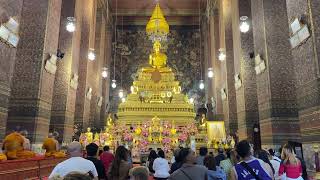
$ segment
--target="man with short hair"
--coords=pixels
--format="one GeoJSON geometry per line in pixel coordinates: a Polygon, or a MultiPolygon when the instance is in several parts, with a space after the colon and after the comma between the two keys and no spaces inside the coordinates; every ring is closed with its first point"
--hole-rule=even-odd
{"type": "Polygon", "coordinates": [[[94,143],[90,143],[90,144],[86,146],[87,156],[87,158],[85,159],[89,160],[94,163],[95,166],[98,174],[99,179],[104,179],[106,178],[106,174],[104,166],[102,162],[102,161],[97,159],[97,155],[99,147],[94,143]]]}
{"type": "Polygon", "coordinates": [[[131,178],[131,180],[148,180],[149,176],[149,172],[147,168],[143,166],[138,166],[133,168],[132,168],[129,173],[129,174],[131,178]]]}
{"type": "Polygon", "coordinates": [[[245,140],[241,141],[237,144],[236,150],[242,161],[234,166],[232,170],[231,171],[231,180],[250,180],[254,179],[261,180],[270,180],[274,179],[272,170],[270,166],[266,163],[261,160],[254,157],[253,157],[252,153],[252,149],[253,149],[250,145],[248,141],[245,140]]]}
{"type": "Polygon", "coordinates": [[[220,166],[220,162],[226,159],[224,153],[224,149],[220,148],[218,150],[218,154],[215,158],[217,166],[220,166]]]}
{"type": "Polygon", "coordinates": [[[205,156],[207,155],[208,151],[207,147],[200,147],[199,151],[199,155],[196,160],[196,163],[199,165],[204,165],[204,162],[203,164],[205,156]]]}
{"type": "Polygon", "coordinates": [[[86,174],[87,173],[92,174],[95,179],[96,179],[98,178],[98,174],[94,164],[92,162],[81,157],[82,155],[82,148],[80,143],[76,141],[74,141],[68,145],[68,147],[67,151],[70,158],[62,162],[55,166],[49,177],[49,179],[53,179],[57,176],[63,177],[69,173],[72,172],[77,172],[86,174]]]}
{"type": "Polygon", "coordinates": [[[114,155],[110,152],[109,151],[110,147],[109,149],[109,146],[104,146],[103,150],[105,151],[100,155],[100,159],[102,162],[104,166],[105,172],[107,175],[108,173],[109,167],[111,163],[114,159],[114,155]]]}

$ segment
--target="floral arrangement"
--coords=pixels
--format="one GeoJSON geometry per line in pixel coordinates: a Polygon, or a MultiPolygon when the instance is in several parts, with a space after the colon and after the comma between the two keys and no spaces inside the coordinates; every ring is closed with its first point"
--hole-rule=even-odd
{"type": "Polygon", "coordinates": [[[181,142],[186,142],[187,138],[188,140],[188,135],[185,133],[180,133],[178,137],[178,140],[181,142]]]}
{"type": "Polygon", "coordinates": [[[124,141],[126,141],[130,142],[134,139],[133,138],[132,134],[127,132],[128,133],[124,133],[124,138],[123,136],[124,141]]]}
{"type": "Polygon", "coordinates": [[[168,144],[171,143],[171,138],[167,137],[166,137],[162,139],[162,143],[164,144],[168,144]]]}

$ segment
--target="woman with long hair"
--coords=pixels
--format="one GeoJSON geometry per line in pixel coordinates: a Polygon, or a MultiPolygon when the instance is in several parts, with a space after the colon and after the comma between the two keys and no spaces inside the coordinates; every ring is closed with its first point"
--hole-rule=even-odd
{"type": "Polygon", "coordinates": [[[123,146],[119,146],[116,150],[115,157],[109,169],[108,176],[108,180],[127,180],[129,176],[129,171],[131,167],[130,163],[128,161],[128,150],[123,146]]]}
{"type": "Polygon", "coordinates": [[[148,166],[149,172],[154,173],[155,173],[154,169],[153,168],[153,164],[155,159],[159,157],[158,156],[155,150],[151,150],[149,155],[148,158],[148,166]]]}
{"type": "Polygon", "coordinates": [[[302,166],[300,161],[296,156],[292,148],[287,144],[283,146],[282,150],[281,157],[283,160],[283,161],[280,166],[279,172],[279,176],[284,175],[282,174],[286,173],[286,179],[289,180],[303,180],[302,176],[301,178],[302,172],[302,166]]]}
{"type": "Polygon", "coordinates": [[[256,154],[256,157],[262,160],[269,165],[273,173],[274,174],[275,174],[275,170],[270,161],[268,156],[268,152],[264,150],[258,150],[256,154]]]}

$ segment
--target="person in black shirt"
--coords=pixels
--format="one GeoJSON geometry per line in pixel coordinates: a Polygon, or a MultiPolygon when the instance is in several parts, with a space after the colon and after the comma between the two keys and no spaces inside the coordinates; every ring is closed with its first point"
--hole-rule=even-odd
{"type": "Polygon", "coordinates": [[[220,162],[224,160],[225,160],[224,150],[221,148],[218,149],[218,154],[215,158],[217,165],[218,166],[220,166],[220,162]]]}
{"type": "Polygon", "coordinates": [[[97,159],[97,155],[99,147],[94,143],[90,143],[90,144],[86,146],[87,156],[87,158],[85,159],[92,161],[94,164],[98,173],[98,178],[101,180],[106,179],[105,171],[104,166],[102,162],[102,161],[97,159]]]}

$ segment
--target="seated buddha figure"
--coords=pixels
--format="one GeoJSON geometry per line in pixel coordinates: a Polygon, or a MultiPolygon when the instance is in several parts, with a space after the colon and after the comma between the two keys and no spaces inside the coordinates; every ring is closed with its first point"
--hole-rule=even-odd
{"type": "Polygon", "coordinates": [[[43,143],[42,149],[45,149],[46,150],[45,155],[45,157],[54,157],[58,158],[60,157],[64,157],[66,156],[64,152],[58,151],[56,144],[56,140],[53,138],[46,138],[43,143]]]}
{"type": "Polygon", "coordinates": [[[155,41],[157,42],[154,42],[153,47],[154,52],[151,55],[150,53],[149,59],[149,63],[152,67],[157,68],[163,67],[166,66],[167,60],[167,56],[164,54],[160,52],[161,47],[161,43],[159,41],[155,41]]]}
{"type": "Polygon", "coordinates": [[[85,134],[87,139],[87,143],[89,144],[93,142],[93,133],[91,132],[91,128],[89,127],[88,126],[87,131],[85,134]]]}
{"type": "Polygon", "coordinates": [[[21,134],[17,133],[18,132],[13,132],[5,137],[3,144],[3,146],[5,154],[6,155],[8,160],[16,159],[20,159],[31,158],[35,156],[35,153],[31,151],[23,149],[24,139],[21,134]]]}

